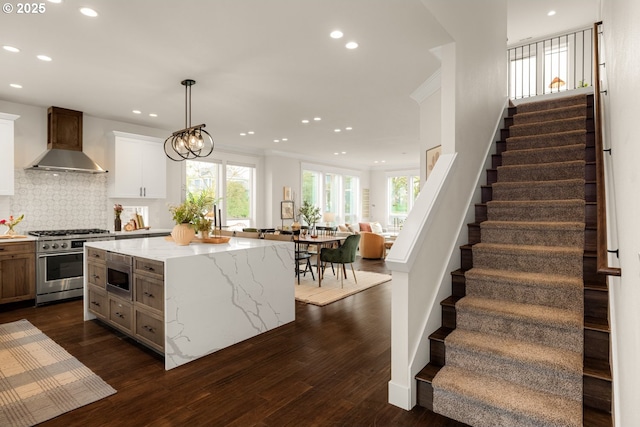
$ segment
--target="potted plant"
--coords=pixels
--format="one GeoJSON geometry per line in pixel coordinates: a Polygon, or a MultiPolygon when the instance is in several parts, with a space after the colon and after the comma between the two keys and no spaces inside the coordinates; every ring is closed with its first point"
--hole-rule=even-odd
{"type": "Polygon", "coordinates": [[[320,212],[320,208],[313,205],[306,199],[301,206],[298,211],[299,214],[304,220],[310,228],[310,232],[312,236],[315,235],[315,225],[317,221],[321,218],[320,212]]]}
{"type": "Polygon", "coordinates": [[[171,234],[175,242],[179,245],[188,245],[195,236],[195,231],[207,232],[211,227],[211,220],[207,215],[213,204],[214,199],[210,192],[205,190],[196,194],[189,192],[184,202],[178,205],[173,205],[169,207],[173,219],[176,225],[171,234]]]}

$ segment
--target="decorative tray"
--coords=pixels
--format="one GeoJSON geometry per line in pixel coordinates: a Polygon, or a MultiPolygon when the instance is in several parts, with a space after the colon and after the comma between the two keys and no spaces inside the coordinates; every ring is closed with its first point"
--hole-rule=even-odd
{"type": "MultiPolygon", "coordinates": [[[[218,237],[211,237],[204,239],[196,237],[190,241],[192,243],[218,244],[228,243],[229,242],[231,237],[229,236],[222,236],[218,237]]],[[[163,237],[168,241],[173,241],[173,239],[171,235],[163,237]]]]}
{"type": "Polygon", "coordinates": [[[27,238],[27,236],[25,235],[17,235],[19,234],[12,235],[2,234],[1,236],[0,234],[0,239],[14,239],[23,238],[27,238]]]}

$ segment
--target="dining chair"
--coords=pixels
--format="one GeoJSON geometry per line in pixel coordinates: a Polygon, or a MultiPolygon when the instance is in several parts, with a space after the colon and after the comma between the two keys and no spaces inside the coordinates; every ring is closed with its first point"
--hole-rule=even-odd
{"type": "Polygon", "coordinates": [[[308,270],[311,274],[313,279],[315,282],[315,276],[312,269],[311,260],[312,256],[305,248],[307,245],[298,241],[295,241],[295,270],[299,286],[300,282],[300,274],[304,274],[305,278],[308,270]],[[301,269],[301,265],[304,265],[304,269],[301,269]]]}
{"type": "Polygon", "coordinates": [[[339,275],[341,279],[341,287],[343,287],[343,280],[346,276],[346,264],[350,264],[354,278],[355,283],[357,284],[357,280],[353,266],[353,262],[355,262],[357,249],[360,239],[360,234],[355,235],[351,235],[347,237],[342,245],[336,248],[322,248],[320,254],[321,263],[324,265],[326,262],[340,264],[339,271],[339,275]]]}

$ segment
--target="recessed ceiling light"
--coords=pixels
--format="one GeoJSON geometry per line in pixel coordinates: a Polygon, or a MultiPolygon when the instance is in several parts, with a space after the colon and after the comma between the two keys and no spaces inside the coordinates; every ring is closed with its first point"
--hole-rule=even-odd
{"type": "Polygon", "coordinates": [[[339,153],[337,152],[332,153],[335,155],[339,155],[339,153]]]}
{"type": "Polygon", "coordinates": [[[250,135],[254,135],[256,133],[253,131],[248,131],[247,133],[250,135]]]}
{"type": "Polygon", "coordinates": [[[344,46],[348,49],[356,49],[358,47],[358,43],[356,42],[350,41],[352,42],[349,42],[344,46]]]}
{"type": "Polygon", "coordinates": [[[97,17],[98,15],[98,13],[94,10],[90,8],[84,7],[80,9],[80,12],[84,15],[90,17],[97,17]]]}
{"type": "Polygon", "coordinates": [[[8,51],[13,53],[17,53],[20,52],[20,49],[17,48],[12,46],[4,45],[3,48],[4,49],[8,51]]]}
{"type": "Polygon", "coordinates": [[[314,117],[314,119],[312,120],[317,121],[321,121],[322,120],[321,117],[314,117]]]}
{"type": "Polygon", "coordinates": [[[304,124],[308,124],[309,122],[309,120],[307,119],[303,119],[301,122],[304,124]]]}
{"type": "Polygon", "coordinates": [[[346,151],[342,151],[341,154],[343,154],[343,155],[348,153],[346,151]]]}
{"type": "Polygon", "coordinates": [[[376,164],[379,162],[377,160],[373,162],[376,164]]]}
{"type": "Polygon", "coordinates": [[[10,87],[18,89],[20,89],[23,87],[19,84],[12,83],[11,82],[10,87]]]}
{"type": "Polygon", "coordinates": [[[282,138],[281,140],[284,142],[288,141],[288,138],[282,138]]]}
{"type": "Polygon", "coordinates": [[[139,110],[133,110],[131,111],[135,114],[141,114],[141,111],[139,110]]]}
{"type": "Polygon", "coordinates": [[[47,0],[52,3],[58,4],[62,3],[62,0],[47,0]]]}
{"type": "Polygon", "coordinates": [[[346,127],[345,130],[349,131],[353,129],[352,127],[346,127]]]}
{"type": "Polygon", "coordinates": [[[42,61],[48,62],[52,61],[52,58],[46,55],[37,55],[37,58],[42,61]]]}
{"type": "Polygon", "coordinates": [[[274,143],[278,143],[281,141],[278,139],[274,139],[273,141],[274,143]]]}
{"type": "Polygon", "coordinates": [[[338,30],[335,30],[330,33],[330,37],[335,39],[339,39],[343,37],[343,35],[342,31],[338,30]]]}
{"type": "Polygon", "coordinates": [[[157,117],[159,116],[155,113],[149,113],[149,116],[152,117],[157,117]]]}
{"type": "Polygon", "coordinates": [[[334,129],[334,132],[339,133],[337,132],[341,132],[341,129],[337,128],[338,129],[334,129]]]}
{"type": "Polygon", "coordinates": [[[244,133],[240,133],[240,136],[246,136],[247,134],[243,132],[244,133]]]}
{"type": "Polygon", "coordinates": [[[552,10],[550,11],[549,11],[547,15],[550,16],[554,16],[556,13],[556,11],[552,10]]]}
{"type": "Polygon", "coordinates": [[[387,160],[382,160],[381,163],[385,163],[386,161],[387,160]]]}

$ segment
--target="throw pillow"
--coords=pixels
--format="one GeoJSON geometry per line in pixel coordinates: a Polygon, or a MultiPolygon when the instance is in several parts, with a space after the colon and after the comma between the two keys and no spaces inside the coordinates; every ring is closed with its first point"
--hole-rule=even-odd
{"type": "Polygon", "coordinates": [[[339,231],[344,232],[348,232],[350,231],[348,227],[345,225],[338,225],[338,227],[339,231]]]}
{"type": "Polygon", "coordinates": [[[361,231],[372,232],[372,229],[370,223],[359,223],[359,230],[361,231]]]}
{"type": "Polygon", "coordinates": [[[371,224],[370,222],[371,230],[372,232],[378,234],[384,233],[381,225],[379,222],[372,222],[371,224]]]}
{"type": "Polygon", "coordinates": [[[351,233],[358,234],[359,234],[359,230],[353,225],[348,225],[348,229],[351,233]]]}

